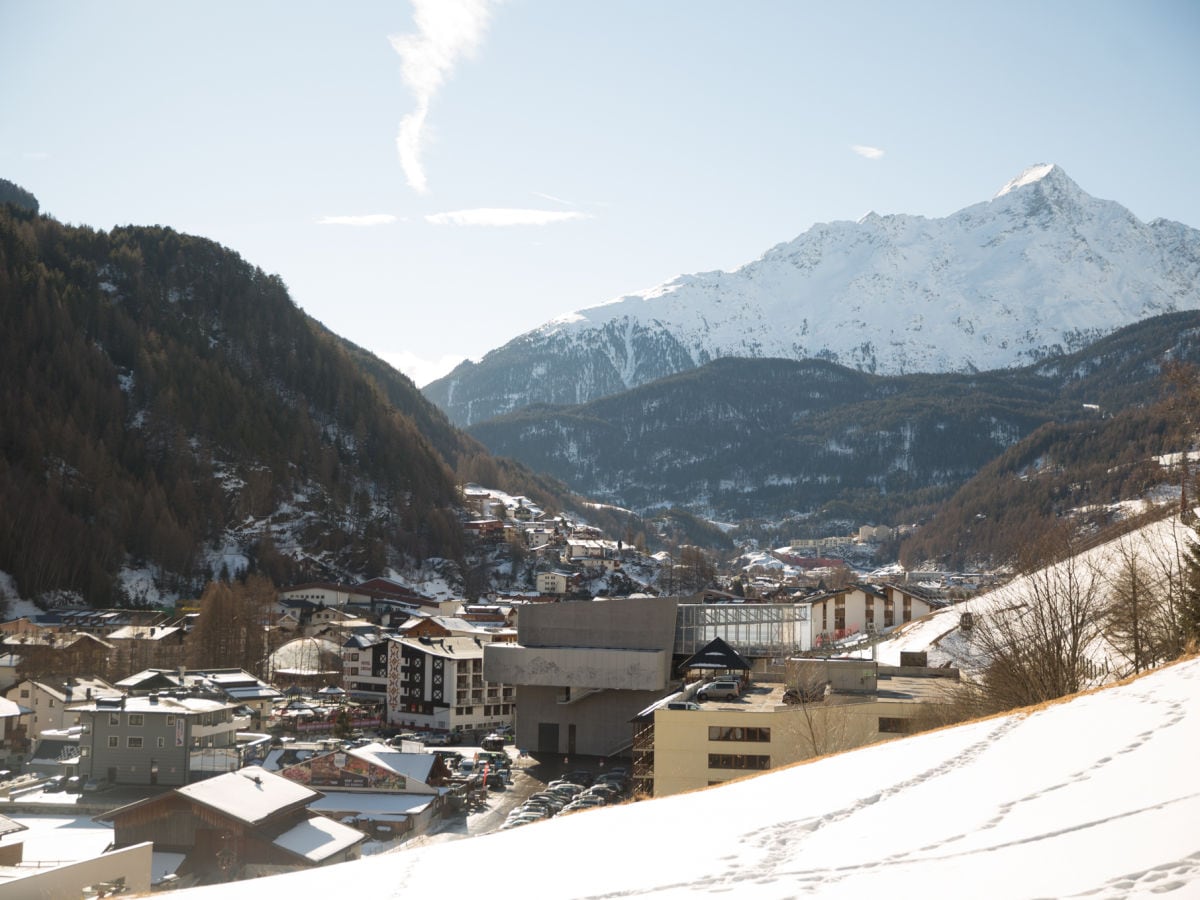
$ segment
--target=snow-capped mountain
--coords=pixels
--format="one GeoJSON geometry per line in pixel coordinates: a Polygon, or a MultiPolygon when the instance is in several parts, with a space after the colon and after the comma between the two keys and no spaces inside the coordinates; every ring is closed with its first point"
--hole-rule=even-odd
{"type": "Polygon", "coordinates": [[[658,287],[558,318],[428,385],[424,392],[458,424],[467,425],[535,403],[581,403],[724,357],[821,358],[877,374],[986,370],[1026,364],[1055,353],[1079,349],[1113,330],[1159,313],[1200,308],[1200,231],[1162,218],[1144,224],[1120,204],[1090,197],[1055,164],[1029,167],[991,198],[943,218],[869,214],[860,220],[819,224],[735,271],[684,275],[658,287]]]}

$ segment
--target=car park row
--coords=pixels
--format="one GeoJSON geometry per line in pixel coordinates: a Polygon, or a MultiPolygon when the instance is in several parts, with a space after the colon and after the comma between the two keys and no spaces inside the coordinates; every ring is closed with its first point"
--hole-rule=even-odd
{"type": "Polygon", "coordinates": [[[563,778],[552,781],[542,790],[532,795],[522,804],[510,813],[500,830],[505,830],[560,815],[622,802],[628,795],[630,784],[627,770],[622,767],[616,767],[594,777],[589,772],[578,770],[566,773],[563,778]]]}

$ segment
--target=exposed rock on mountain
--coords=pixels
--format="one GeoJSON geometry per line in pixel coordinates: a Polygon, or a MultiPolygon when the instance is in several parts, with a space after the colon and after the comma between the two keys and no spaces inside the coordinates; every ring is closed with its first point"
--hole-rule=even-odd
{"type": "Polygon", "coordinates": [[[1118,203],[1089,197],[1056,165],[1038,165],[1009,182],[991,199],[940,219],[871,213],[859,221],[820,224],[735,271],[684,275],[656,288],[562,317],[505,344],[476,363],[467,362],[423,391],[458,424],[471,424],[536,403],[579,404],[726,357],[820,359],[874,374],[983,371],[1029,364],[1053,354],[1074,351],[1119,328],[1161,313],[1200,308],[1200,231],[1162,219],[1145,224],[1118,203]]]}

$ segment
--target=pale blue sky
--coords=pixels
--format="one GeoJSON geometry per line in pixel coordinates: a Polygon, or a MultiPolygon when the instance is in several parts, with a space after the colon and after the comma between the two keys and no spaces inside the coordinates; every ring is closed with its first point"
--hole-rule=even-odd
{"type": "Polygon", "coordinates": [[[680,273],[734,268],[821,221],[858,218],[869,210],[939,216],[986,199],[1031,163],[1056,162],[1088,193],[1123,203],[1142,219],[1166,217],[1200,228],[1200,2],[713,2],[709,0],[531,0],[431,2],[419,28],[413,5],[405,2],[84,2],[0,0],[0,175],[29,189],[61,221],[108,229],[117,224],[162,224],[215,239],[287,282],[298,305],[336,332],[397,364],[423,385],[463,357],[477,357],[557,315],[660,283],[680,273]],[[402,163],[397,140],[403,120],[423,108],[424,123],[404,130],[419,137],[402,163]],[[543,224],[485,224],[534,218],[543,224]]]}

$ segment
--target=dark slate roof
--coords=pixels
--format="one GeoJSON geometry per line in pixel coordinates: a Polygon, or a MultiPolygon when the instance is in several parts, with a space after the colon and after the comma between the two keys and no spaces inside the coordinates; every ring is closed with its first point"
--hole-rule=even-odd
{"type": "Polygon", "coordinates": [[[717,637],[682,664],[682,668],[687,669],[695,668],[712,669],[729,669],[750,670],[752,665],[721,638],[717,637]]]}

